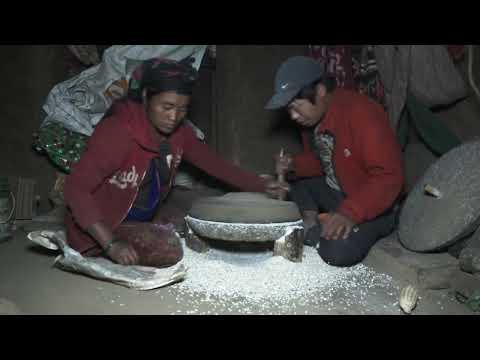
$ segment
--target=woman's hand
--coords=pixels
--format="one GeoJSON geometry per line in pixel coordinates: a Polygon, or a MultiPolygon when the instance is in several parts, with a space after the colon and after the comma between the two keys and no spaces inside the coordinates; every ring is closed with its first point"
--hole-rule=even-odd
{"type": "Polygon", "coordinates": [[[106,253],[112,260],[119,264],[124,265],[133,265],[138,264],[139,260],[138,255],[132,245],[122,241],[119,241],[114,243],[106,253]]]}

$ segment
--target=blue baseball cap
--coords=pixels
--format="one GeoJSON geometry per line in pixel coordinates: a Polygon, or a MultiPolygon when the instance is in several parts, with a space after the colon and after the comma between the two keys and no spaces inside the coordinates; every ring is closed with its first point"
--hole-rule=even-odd
{"type": "Polygon", "coordinates": [[[276,74],[275,81],[275,94],[266,105],[265,109],[270,110],[275,110],[287,106],[300,92],[303,88],[322,78],[325,73],[325,64],[317,61],[309,57],[301,56],[296,56],[288,59],[280,66],[276,74]]]}

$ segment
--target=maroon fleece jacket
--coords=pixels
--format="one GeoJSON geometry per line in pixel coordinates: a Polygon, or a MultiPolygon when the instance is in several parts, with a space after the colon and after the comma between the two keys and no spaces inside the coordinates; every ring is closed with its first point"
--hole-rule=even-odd
{"type": "MultiPolygon", "coordinates": [[[[317,130],[320,133],[329,131],[333,136],[335,140],[333,162],[336,176],[346,197],[337,211],[349,217],[357,223],[362,223],[376,218],[393,205],[401,192],[404,184],[403,163],[401,150],[388,120],[388,116],[381,106],[372,101],[367,97],[348,90],[337,89],[333,94],[328,111],[317,130]]],[[[309,133],[305,130],[302,134],[304,152],[294,157],[294,167],[298,177],[314,177],[323,175],[321,164],[312,151],[309,133]]]]}
{"type": "MultiPolygon", "coordinates": [[[[101,221],[114,231],[125,219],[136,198],[138,191],[152,158],[158,156],[160,141],[153,136],[153,128],[146,116],[144,106],[130,101],[124,101],[116,105],[112,116],[104,119],[96,128],[80,161],[72,167],[72,172],[66,179],[64,192],[66,202],[70,210],[66,217],[67,238],[70,245],[78,251],[82,252],[98,245],[85,231],[90,226],[101,221]]],[[[166,157],[171,169],[169,184],[162,187],[162,195],[169,191],[181,159],[184,159],[214,177],[243,191],[260,192],[264,191],[264,181],[256,175],[232,165],[214,152],[206,145],[198,141],[190,127],[181,125],[167,140],[170,144],[171,156],[166,157]]]]}

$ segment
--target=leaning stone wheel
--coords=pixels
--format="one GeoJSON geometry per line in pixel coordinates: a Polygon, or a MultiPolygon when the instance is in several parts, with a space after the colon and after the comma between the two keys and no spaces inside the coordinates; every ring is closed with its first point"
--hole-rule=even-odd
{"type": "Polygon", "coordinates": [[[420,252],[427,252],[443,250],[452,245],[458,240],[474,231],[479,226],[480,210],[480,139],[465,144],[454,149],[435,162],[426,172],[409,195],[401,212],[399,226],[399,234],[400,242],[409,250],[420,252]],[[425,191],[426,185],[429,189],[429,194],[425,191]]]}

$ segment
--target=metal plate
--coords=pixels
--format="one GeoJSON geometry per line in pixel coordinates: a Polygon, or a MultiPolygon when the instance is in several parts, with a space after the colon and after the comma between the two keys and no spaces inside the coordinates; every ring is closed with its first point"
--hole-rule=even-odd
{"type": "Polygon", "coordinates": [[[399,225],[399,234],[400,242],[409,250],[421,252],[430,252],[444,249],[475,230],[479,226],[480,210],[480,141],[476,140],[465,144],[452,150],[434,163],[426,172],[408,196],[401,213],[399,225]],[[441,199],[426,194],[424,189],[427,184],[441,192],[441,199]]]}

